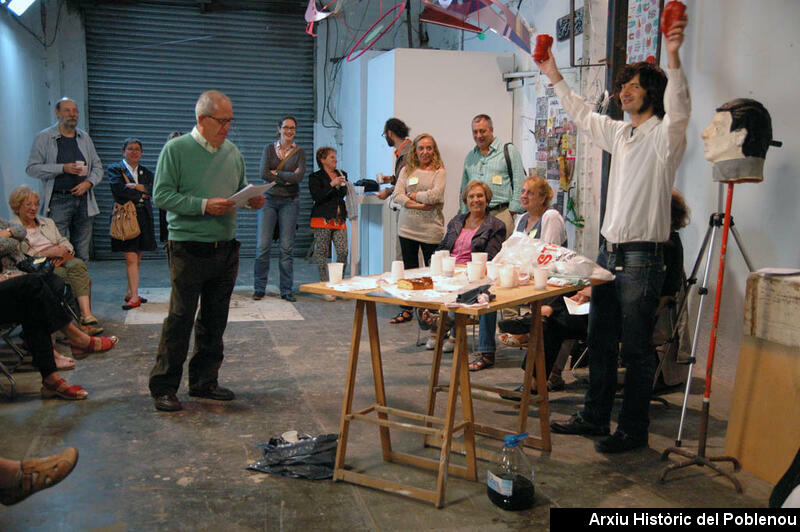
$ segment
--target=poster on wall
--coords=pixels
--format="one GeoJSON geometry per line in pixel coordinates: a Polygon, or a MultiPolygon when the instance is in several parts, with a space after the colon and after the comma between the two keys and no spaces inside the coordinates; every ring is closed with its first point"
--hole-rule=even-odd
{"type": "Polygon", "coordinates": [[[659,37],[659,0],[629,0],[628,9],[627,45],[627,64],[642,61],[650,61],[655,63],[657,48],[660,43],[659,37]]]}
{"type": "MultiPolygon", "coordinates": [[[[556,96],[553,88],[545,76],[539,76],[534,84],[530,85],[535,95],[530,99],[535,102],[535,117],[525,121],[525,127],[533,134],[535,141],[531,146],[535,151],[535,167],[531,169],[537,175],[546,179],[556,193],[553,204],[563,213],[564,192],[570,188],[571,171],[574,166],[576,147],[576,126],[571,122],[556,96]]],[[[579,81],[574,72],[565,72],[564,75],[571,87],[579,85],[579,81]]]]}

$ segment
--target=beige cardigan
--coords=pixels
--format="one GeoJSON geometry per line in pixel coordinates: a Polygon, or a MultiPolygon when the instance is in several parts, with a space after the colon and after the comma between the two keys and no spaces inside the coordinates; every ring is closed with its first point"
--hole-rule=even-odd
{"type": "MultiPolygon", "coordinates": [[[[39,225],[42,234],[55,245],[61,245],[67,248],[70,254],[74,254],[74,248],[67,238],[61,235],[55,223],[52,219],[40,216],[36,216],[36,221],[39,225]]],[[[27,239],[21,242],[21,250],[27,254],[30,248],[27,239]]],[[[16,223],[22,225],[25,227],[18,215],[16,215],[12,218],[11,223],[16,223]]]]}

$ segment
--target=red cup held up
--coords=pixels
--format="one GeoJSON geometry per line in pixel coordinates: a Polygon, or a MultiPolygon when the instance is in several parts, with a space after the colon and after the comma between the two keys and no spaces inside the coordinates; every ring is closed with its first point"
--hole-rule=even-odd
{"type": "Polygon", "coordinates": [[[534,60],[538,62],[546,60],[548,57],[548,52],[553,42],[553,37],[547,34],[539,34],[536,38],[536,44],[534,52],[532,55],[534,60]]]}
{"type": "Polygon", "coordinates": [[[674,24],[674,23],[683,18],[686,11],[686,6],[681,2],[677,0],[670,0],[663,9],[661,16],[660,27],[662,33],[666,35],[670,30],[674,24]]]}

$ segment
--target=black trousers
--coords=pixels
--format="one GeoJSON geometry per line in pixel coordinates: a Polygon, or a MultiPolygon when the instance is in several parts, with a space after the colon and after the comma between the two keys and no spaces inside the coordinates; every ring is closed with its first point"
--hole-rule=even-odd
{"type": "Polygon", "coordinates": [[[53,354],[51,334],[67,325],[71,320],[71,316],[66,312],[61,301],[55,293],[63,293],[64,288],[63,281],[53,274],[45,276],[37,274],[26,274],[0,282],[0,324],[20,323],[23,329],[25,340],[33,358],[33,363],[38,369],[43,379],[57,370],[53,354]]]}
{"type": "Polygon", "coordinates": [[[195,333],[195,350],[189,364],[189,389],[199,389],[217,383],[218,374],[223,358],[223,336],[227,323],[230,299],[238,273],[240,243],[235,240],[217,243],[170,241],[166,244],[171,280],[171,292],[168,316],[164,321],[155,365],[151,372],[149,382],[150,392],[154,397],[177,392],[181,381],[184,363],[187,357],[192,328],[195,333]],[[201,310],[197,313],[198,298],[201,310]]]}

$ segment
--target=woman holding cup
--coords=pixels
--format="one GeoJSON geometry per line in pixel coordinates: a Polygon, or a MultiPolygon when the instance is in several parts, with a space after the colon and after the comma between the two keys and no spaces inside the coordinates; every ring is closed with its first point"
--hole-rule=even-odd
{"type": "MultiPolygon", "coordinates": [[[[320,281],[327,282],[329,278],[326,264],[332,241],[336,252],[337,263],[347,264],[348,248],[346,225],[347,212],[345,202],[347,174],[336,167],[338,162],[336,150],[330,147],[322,147],[316,151],[316,160],[320,168],[309,175],[308,185],[314,203],[311,212],[311,231],[314,237],[313,258],[318,267],[320,281]]],[[[324,295],[323,299],[327,301],[335,300],[334,296],[324,295]]]]}
{"type": "MultiPolygon", "coordinates": [[[[393,195],[394,202],[401,206],[398,221],[398,231],[404,268],[409,269],[419,268],[418,254],[421,249],[425,265],[430,264],[430,258],[444,234],[444,220],[442,211],[446,178],[446,172],[435,140],[430,134],[422,133],[414,139],[406,166],[401,171],[393,195]]],[[[390,323],[401,323],[412,320],[413,315],[411,307],[402,307],[400,313],[392,319],[390,323]]]]}
{"type": "MultiPolygon", "coordinates": [[[[488,206],[492,196],[491,188],[480,180],[473,180],[467,184],[462,193],[462,200],[469,210],[468,214],[458,214],[448,223],[447,232],[438,247],[439,250],[447,250],[457,264],[466,264],[471,261],[474,253],[487,253],[486,257],[489,261],[499,252],[506,235],[505,223],[488,213],[488,206]]],[[[495,332],[497,317],[495,312],[480,315],[477,355],[469,365],[469,371],[478,371],[493,366],[495,359],[495,332]]],[[[446,343],[444,349],[450,352],[453,348],[453,341],[446,343]]],[[[479,261],[484,257],[476,256],[479,261]]]]}

